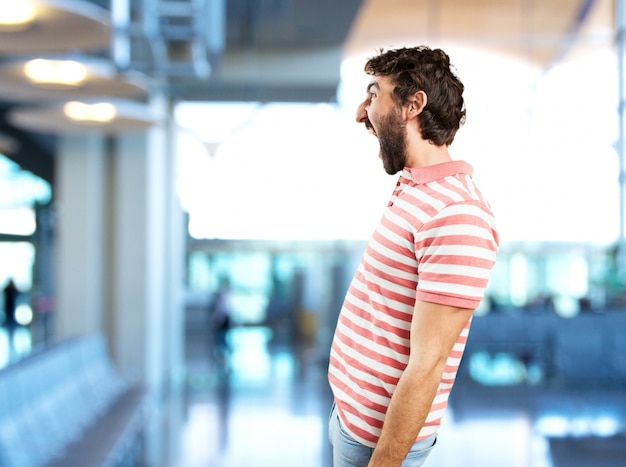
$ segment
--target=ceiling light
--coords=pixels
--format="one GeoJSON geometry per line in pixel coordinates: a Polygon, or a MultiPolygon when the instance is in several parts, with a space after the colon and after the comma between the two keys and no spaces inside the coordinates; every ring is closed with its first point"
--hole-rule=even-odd
{"type": "Polygon", "coordinates": [[[88,131],[103,134],[113,134],[145,131],[161,121],[162,115],[150,106],[140,102],[120,99],[110,99],[102,97],[98,100],[75,100],[63,102],[57,101],[50,101],[31,106],[18,106],[8,111],[5,119],[14,127],[40,133],[55,134],[83,134],[88,131]]]}
{"type": "Polygon", "coordinates": [[[87,70],[86,66],[78,62],[69,60],[57,60],[35,59],[27,62],[24,67],[24,72],[29,80],[35,84],[47,87],[75,87],[80,85],[87,77],[87,70]]]}
{"type": "Polygon", "coordinates": [[[2,13],[0,16],[0,31],[17,31],[26,29],[33,20],[34,20],[36,12],[34,4],[31,0],[14,0],[10,2],[3,2],[2,13]]]}
{"type": "Polygon", "coordinates": [[[65,115],[73,121],[85,123],[103,123],[112,121],[115,117],[117,112],[115,105],[105,102],[93,104],[89,104],[77,101],[66,102],[63,108],[65,115]]]}

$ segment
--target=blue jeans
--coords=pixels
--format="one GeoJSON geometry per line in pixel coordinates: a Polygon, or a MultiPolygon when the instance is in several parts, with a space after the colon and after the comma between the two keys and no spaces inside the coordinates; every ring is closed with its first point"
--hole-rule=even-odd
{"type": "MultiPolygon", "coordinates": [[[[333,447],[333,467],[367,467],[374,448],[370,448],[359,443],[350,436],[342,426],[338,416],[335,404],[333,404],[329,422],[329,435],[330,441],[333,447]]],[[[417,467],[422,466],[436,442],[437,435],[434,434],[425,439],[414,443],[402,464],[402,467],[417,467]]]]}

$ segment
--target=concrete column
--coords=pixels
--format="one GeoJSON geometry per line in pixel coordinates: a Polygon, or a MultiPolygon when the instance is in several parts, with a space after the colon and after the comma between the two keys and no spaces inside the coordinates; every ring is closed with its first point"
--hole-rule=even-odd
{"type": "MultiPolygon", "coordinates": [[[[186,219],[179,200],[176,188],[177,179],[176,140],[176,124],[171,118],[167,124],[165,145],[167,152],[165,177],[167,190],[165,204],[167,211],[165,222],[166,242],[168,246],[165,256],[165,298],[164,323],[166,339],[164,343],[165,353],[165,364],[169,372],[170,383],[177,389],[184,384],[186,375],[184,346],[185,332],[184,300],[185,262],[185,251],[187,232],[186,219]]],[[[169,115],[174,115],[170,106],[167,111],[169,115]]]]}
{"type": "Polygon", "coordinates": [[[151,194],[152,173],[160,162],[161,154],[148,155],[148,139],[146,134],[134,133],[117,137],[112,152],[114,189],[111,225],[113,246],[111,254],[112,313],[111,334],[113,354],[126,377],[147,382],[155,377],[155,367],[147,368],[152,363],[162,361],[158,325],[163,313],[162,303],[158,303],[158,288],[164,287],[158,271],[162,271],[162,253],[155,254],[155,244],[162,243],[163,232],[154,228],[161,213],[152,204],[151,194]]]}
{"type": "MultiPolygon", "coordinates": [[[[144,133],[133,133],[118,135],[112,148],[112,241],[111,262],[112,314],[111,331],[112,349],[120,367],[127,378],[141,381],[158,395],[164,387],[163,383],[171,379],[171,371],[182,371],[182,309],[183,233],[183,218],[175,192],[175,165],[169,118],[164,118],[164,122],[144,133]]],[[[169,115],[166,100],[156,98],[153,104],[160,115],[169,115]]]]}
{"type": "Polygon", "coordinates": [[[102,330],[102,320],[104,299],[103,280],[105,240],[104,234],[105,226],[106,200],[104,190],[105,170],[103,137],[95,135],[66,135],[59,138],[58,153],[55,159],[57,177],[55,203],[56,256],[55,267],[55,293],[56,307],[54,323],[54,333],[57,338],[64,338],[96,332],[102,330]]]}

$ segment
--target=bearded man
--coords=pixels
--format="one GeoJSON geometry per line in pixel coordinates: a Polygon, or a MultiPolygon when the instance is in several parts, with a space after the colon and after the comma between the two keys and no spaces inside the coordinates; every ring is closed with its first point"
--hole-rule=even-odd
{"type": "Polygon", "coordinates": [[[473,168],[466,162],[452,160],[448,148],[465,119],[464,86],[452,69],[448,55],[443,50],[422,46],[384,51],[366,62],[365,71],[371,78],[364,101],[358,106],[356,119],[379,139],[381,159],[385,170],[390,175],[400,173],[396,186],[378,227],[370,239],[348,291],[339,316],[330,354],[329,379],[334,398],[329,427],[335,467],[414,467],[422,465],[436,441],[437,434],[459,366],[469,331],[473,312],[481,301],[497,256],[498,240],[492,210],[472,179],[473,168]]]}

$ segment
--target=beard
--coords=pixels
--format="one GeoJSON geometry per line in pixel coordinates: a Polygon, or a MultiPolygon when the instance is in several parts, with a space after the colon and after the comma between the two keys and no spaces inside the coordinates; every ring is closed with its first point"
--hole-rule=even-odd
{"type": "Polygon", "coordinates": [[[398,112],[394,110],[384,117],[378,122],[378,129],[376,132],[379,139],[381,157],[385,171],[390,175],[396,174],[406,166],[406,128],[405,123],[398,112]]]}

